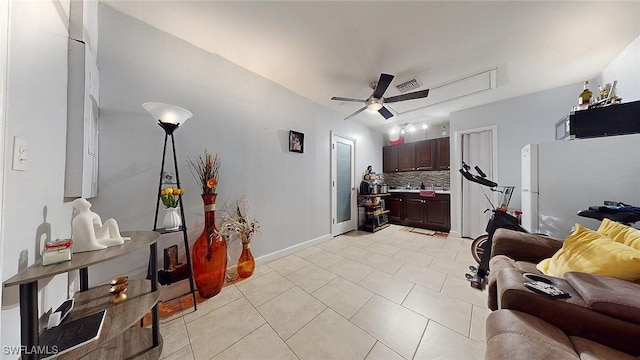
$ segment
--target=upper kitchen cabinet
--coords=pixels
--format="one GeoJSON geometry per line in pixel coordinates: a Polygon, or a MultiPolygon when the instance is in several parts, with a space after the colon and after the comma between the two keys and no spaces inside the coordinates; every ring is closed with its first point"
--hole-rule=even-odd
{"type": "Polygon", "coordinates": [[[398,171],[398,146],[383,146],[383,173],[389,173],[398,171]]]}
{"type": "Polygon", "coordinates": [[[434,170],[435,166],[435,152],[434,154],[435,146],[435,142],[432,140],[428,140],[424,141],[416,142],[414,146],[415,162],[415,170],[434,170]]]}
{"type": "Polygon", "coordinates": [[[437,155],[435,170],[450,170],[450,137],[442,137],[444,138],[439,138],[435,140],[435,151],[437,155]]]}
{"type": "Polygon", "coordinates": [[[404,144],[398,145],[398,149],[397,153],[398,157],[397,161],[398,165],[398,171],[409,171],[416,170],[415,161],[415,155],[414,150],[415,148],[414,143],[406,143],[404,144]]]}
{"type": "Polygon", "coordinates": [[[449,137],[441,138],[397,145],[387,146],[383,147],[383,172],[388,173],[394,172],[415,171],[448,170],[450,166],[449,153],[449,137]]]}

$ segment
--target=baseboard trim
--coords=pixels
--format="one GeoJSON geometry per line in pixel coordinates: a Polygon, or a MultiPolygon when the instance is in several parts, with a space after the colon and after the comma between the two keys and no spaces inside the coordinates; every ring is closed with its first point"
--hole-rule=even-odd
{"type": "Polygon", "coordinates": [[[451,230],[449,233],[450,236],[457,237],[462,237],[459,234],[459,232],[455,230],[451,230]]]}
{"type": "Polygon", "coordinates": [[[302,243],[296,244],[286,248],[279,250],[273,252],[256,258],[256,265],[264,264],[272,261],[295,253],[306,248],[322,243],[333,238],[331,234],[327,234],[317,238],[306,241],[302,243]]]}

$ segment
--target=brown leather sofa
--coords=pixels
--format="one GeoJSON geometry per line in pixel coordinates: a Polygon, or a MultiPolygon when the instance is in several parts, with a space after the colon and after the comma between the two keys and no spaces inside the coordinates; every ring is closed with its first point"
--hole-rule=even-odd
{"type": "MultiPolygon", "coordinates": [[[[575,360],[637,360],[638,357],[622,352],[585,338],[574,336],[569,336],[556,326],[529,314],[513,310],[498,310],[488,316],[486,326],[486,350],[485,359],[490,360],[575,360]]],[[[637,341],[629,337],[626,341],[637,341]]]]}
{"type": "MultiPolygon", "coordinates": [[[[557,328],[569,338],[576,337],[585,339],[603,346],[636,356],[640,354],[640,311],[640,284],[608,277],[574,272],[566,273],[564,279],[546,276],[538,271],[535,266],[540,261],[553,255],[562,245],[561,241],[546,237],[500,229],[495,234],[490,264],[489,291],[488,305],[492,310],[507,309],[528,314],[557,328]],[[571,295],[567,298],[553,298],[543,294],[537,294],[523,285],[530,280],[524,277],[523,273],[532,273],[544,276],[554,282],[555,286],[564,290],[571,295]]],[[[501,357],[491,357],[487,356],[487,360],[501,357]]],[[[566,342],[561,343],[566,346],[566,342]]]]}

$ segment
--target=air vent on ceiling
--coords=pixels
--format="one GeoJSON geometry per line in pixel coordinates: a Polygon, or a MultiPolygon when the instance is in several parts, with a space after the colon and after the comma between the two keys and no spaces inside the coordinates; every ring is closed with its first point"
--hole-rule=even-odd
{"type": "Polygon", "coordinates": [[[397,90],[401,93],[404,93],[410,90],[420,87],[421,85],[417,79],[413,78],[409,80],[398,85],[396,85],[397,90]]]}

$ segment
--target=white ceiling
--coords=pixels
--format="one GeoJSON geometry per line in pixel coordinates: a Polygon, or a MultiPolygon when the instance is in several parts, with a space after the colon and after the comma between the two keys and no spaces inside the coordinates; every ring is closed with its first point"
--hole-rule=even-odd
{"type": "Polygon", "coordinates": [[[433,104],[430,98],[386,105],[399,114],[387,120],[378,114],[365,111],[350,119],[384,131],[392,124],[418,121],[441,123],[453,111],[594,78],[640,33],[640,1],[617,2],[565,1],[468,1],[313,1],[141,1],[101,0],[114,8],[208,51],[219,55],[299,94],[346,116],[362,107],[359,103],[345,103],[329,100],[333,96],[366,99],[372,92],[368,85],[383,72],[397,76],[384,96],[399,95],[394,86],[415,76],[424,85],[412,91],[435,87],[488,69],[497,69],[497,88],[454,100],[433,104]]]}

